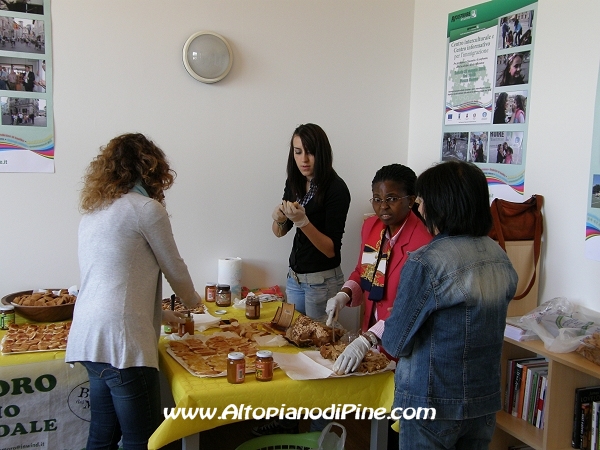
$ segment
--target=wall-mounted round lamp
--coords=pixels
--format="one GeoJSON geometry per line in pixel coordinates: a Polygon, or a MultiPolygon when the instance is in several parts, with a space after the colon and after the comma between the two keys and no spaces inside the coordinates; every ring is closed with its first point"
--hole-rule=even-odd
{"type": "Polygon", "coordinates": [[[188,38],[183,48],[183,62],[186,69],[191,76],[200,81],[206,83],[214,83],[223,79],[229,72],[231,68],[233,60],[233,56],[231,48],[228,42],[221,36],[215,33],[207,31],[202,31],[194,34],[188,38]]]}

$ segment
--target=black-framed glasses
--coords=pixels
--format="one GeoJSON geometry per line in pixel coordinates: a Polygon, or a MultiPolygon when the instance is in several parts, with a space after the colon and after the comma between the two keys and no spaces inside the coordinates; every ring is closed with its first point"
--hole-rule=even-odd
{"type": "Polygon", "coordinates": [[[407,196],[399,197],[395,197],[391,196],[384,199],[375,197],[370,199],[370,203],[374,206],[380,206],[384,203],[385,203],[389,206],[393,206],[394,205],[401,200],[405,198],[411,197],[411,195],[405,195],[407,196]]]}

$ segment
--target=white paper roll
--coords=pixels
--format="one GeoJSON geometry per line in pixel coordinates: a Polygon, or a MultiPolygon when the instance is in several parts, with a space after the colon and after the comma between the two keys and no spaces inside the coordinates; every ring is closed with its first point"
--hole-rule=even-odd
{"type": "Polygon", "coordinates": [[[219,259],[218,264],[218,284],[226,284],[230,285],[232,297],[232,303],[234,299],[241,299],[241,292],[242,262],[241,258],[238,257],[228,258],[219,259]]]}

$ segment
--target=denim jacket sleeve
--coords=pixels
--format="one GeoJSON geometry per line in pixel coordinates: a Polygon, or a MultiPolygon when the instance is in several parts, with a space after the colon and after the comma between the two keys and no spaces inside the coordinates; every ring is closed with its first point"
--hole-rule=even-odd
{"type": "Polygon", "coordinates": [[[397,358],[410,354],[414,343],[415,335],[430,315],[434,312],[436,307],[435,296],[431,274],[422,262],[409,257],[403,267],[395,301],[390,317],[387,319],[382,339],[383,348],[391,355],[397,358]]]}

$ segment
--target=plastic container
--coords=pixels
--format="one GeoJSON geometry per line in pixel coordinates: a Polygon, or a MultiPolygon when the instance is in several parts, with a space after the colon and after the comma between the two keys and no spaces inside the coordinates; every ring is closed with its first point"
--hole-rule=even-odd
{"type": "Polygon", "coordinates": [[[270,450],[274,448],[282,448],[294,450],[306,450],[318,448],[321,432],[308,432],[310,433],[292,434],[284,434],[263,436],[252,439],[238,446],[235,450],[270,450]]]}

